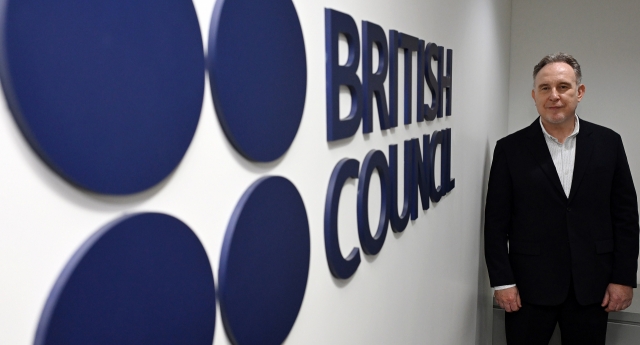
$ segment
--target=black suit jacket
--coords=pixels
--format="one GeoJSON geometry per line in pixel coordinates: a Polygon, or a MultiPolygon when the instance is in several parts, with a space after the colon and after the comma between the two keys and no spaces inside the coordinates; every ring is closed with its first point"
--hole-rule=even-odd
{"type": "Polygon", "coordinates": [[[572,183],[569,198],[564,192],[537,118],[531,125],[498,141],[495,150],[490,174],[485,213],[485,257],[492,286],[517,284],[522,301],[540,305],[558,305],[566,298],[572,277],[578,302],[584,305],[602,302],[608,283],[615,283],[636,287],[636,277],[639,241],[638,210],[636,194],[621,138],[614,131],[580,119],[580,130],[576,139],[576,154],[572,183]]]}

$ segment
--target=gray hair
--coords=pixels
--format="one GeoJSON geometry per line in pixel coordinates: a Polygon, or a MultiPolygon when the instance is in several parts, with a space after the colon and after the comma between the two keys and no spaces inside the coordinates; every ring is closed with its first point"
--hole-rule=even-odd
{"type": "Polygon", "coordinates": [[[539,63],[534,67],[533,74],[534,82],[537,75],[542,68],[548,64],[552,63],[561,62],[565,63],[572,67],[575,73],[577,85],[581,84],[582,75],[580,66],[576,59],[572,56],[565,53],[559,52],[554,54],[550,54],[541,59],[539,63]]]}

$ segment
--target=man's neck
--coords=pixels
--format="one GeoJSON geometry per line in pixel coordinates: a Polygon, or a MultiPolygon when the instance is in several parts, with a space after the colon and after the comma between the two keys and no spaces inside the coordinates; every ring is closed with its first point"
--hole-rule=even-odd
{"type": "Polygon", "coordinates": [[[555,138],[562,144],[573,132],[575,128],[575,123],[576,119],[575,115],[569,120],[556,124],[552,123],[548,123],[542,119],[542,124],[547,132],[548,133],[555,138]]]}

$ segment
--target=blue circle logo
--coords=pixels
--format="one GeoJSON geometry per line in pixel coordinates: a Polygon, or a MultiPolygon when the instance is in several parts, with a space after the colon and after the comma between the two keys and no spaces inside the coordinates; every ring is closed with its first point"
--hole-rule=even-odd
{"type": "Polygon", "coordinates": [[[204,91],[204,59],[201,34],[194,6],[190,0],[163,1],[145,0],[80,1],[8,0],[3,2],[0,20],[0,76],[9,105],[22,132],[38,155],[58,174],[79,187],[103,194],[131,194],[150,188],[168,176],[180,162],[192,139],[199,119],[204,91]]]}
{"type": "Polygon", "coordinates": [[[215,5],[210,28],[207,60],[213,99],[218,118],[228,139],[239,153],[249,160],[260,162],[270,162],[282,156],[292,144],[302,118],[306,94],[307,71],[304,41],[298,16],[291,0],[218,0],[215,5]]]}
{"type": "Polygon", "coordinates": [[[35,345],[138,344],[175,344],[212,345],[215,325],[215,287],[209,260],[201,243],[189,227],[174,217],[156,213],[143,213],[126,216],[105,226],[86,241],[67,264],[51,292],[41,317],[36,334],[35,345]]]}
{"type": "Polygon", "coordinates": [[[219,297],[222,319],[229,338],[235,344],[279,345],[286,339],[296,319],[301,306],[307,284],[310,256],[310,240],[308,220],[303,200],[294,185],[287,179],[280,177],[263,177],[257,181],[245,192],[234,211],[225,236],[220,259],[219,278],[219,297]]]}
{"type": "MultiPolygon", "coordinates": [[[[204,90],[205,61],[198,21],[192,1],[115,0],[106,2],[8,0],[0,4],[0,77],[12,114],[31,147],[57,173],[78,187],[103,194],[132,194],[151,188],[169,175],[180,162],[192,140],[200,115],[204,90]]],[[[180,220],[163,214],[144,213],[127,216],[110,223],[86,241],[67,264],[51,292],[38,325],[35,344],[212,344],[215,325],[216,291],[209,261],[196,235],[180,220]]],[[[227,138],[241,155],[254,162],[270,162],[281,158],[291,146],[301,122],[306,94],[307,71],[305,47],[298,15],[291,0],[218,0],[213,13],[207,60],[216,114],[227,138]]],[[[219,293],[222,321],[230,341],[236,344],[281,344],[287,337],[297,318],[305,293],[310,263],[310,232],[305,205],[295,186],[285,177],[261,177],[243,195],[228,226],[220,256],[219,293]]]]}

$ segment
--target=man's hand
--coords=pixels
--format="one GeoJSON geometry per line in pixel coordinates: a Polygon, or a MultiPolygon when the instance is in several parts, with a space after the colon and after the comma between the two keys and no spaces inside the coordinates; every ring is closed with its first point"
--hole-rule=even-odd
{"type": "Polygon", "coordinates": [[[625,309],[629,307],[632,302],[633,292],[633,288],[629,286],[622,285],[611,283],[607,287],[601,306],[606,307],[605,311],[608,312],[620,311],[625,309]]]}
{"type": "Polygon", "coordinates": [[[511,287],[509,288],[495,291],[494,294],[496,301],[502,309],[503,308],[506,312],[513,312],[517,311],[522,307],[521,302],[519,294],[517,287],[511,287]]]}

